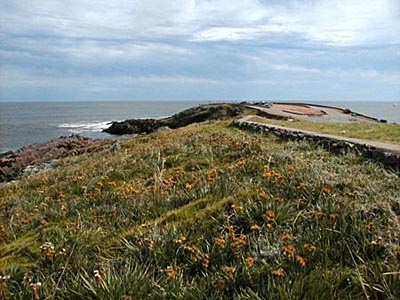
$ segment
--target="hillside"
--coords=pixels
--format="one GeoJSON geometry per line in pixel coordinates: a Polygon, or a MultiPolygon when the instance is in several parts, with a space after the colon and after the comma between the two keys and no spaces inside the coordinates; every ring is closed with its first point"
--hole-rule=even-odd
{"type": "Polygon", "coordinates": [[[398,299],[400,295],[400,223],[400,192],[399,177],[377,164],[363,159],[354,154],[334,155],[305,142],[281,142],[270,136],[245,132],[229,126],[229,121],[212,121],[122,141],[121,149],[103,150],[60,160],[56,169],[25,178],[0,190],[0,299],[298,299],[398,299]]]}

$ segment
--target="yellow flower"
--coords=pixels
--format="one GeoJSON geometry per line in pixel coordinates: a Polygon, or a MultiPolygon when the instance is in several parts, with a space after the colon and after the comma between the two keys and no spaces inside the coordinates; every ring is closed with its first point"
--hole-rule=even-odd
{"type": "Polygon", "coordinates": [[[185,186],[185,188],[189,190],[190,189],[192,189],[193,185],[189,183],[186,183],[185,186]]]}
{"type": "Polygon", "coordinates": [[[261,227],[259,225],[255,224],[256,225],[252,225],[251,228],[252,231],[260,231],[261,227]]]}

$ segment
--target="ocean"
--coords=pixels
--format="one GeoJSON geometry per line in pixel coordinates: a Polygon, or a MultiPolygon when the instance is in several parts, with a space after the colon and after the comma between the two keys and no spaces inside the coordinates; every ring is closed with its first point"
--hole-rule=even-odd
{"type": "MultiPolygon", "coordinates": [[[[11,150],[15,150],[36,143],[43,143],[62,136],[77,134],[92,138],[114,138],[116,137],[102,132],[102,129],[106,128],[111,121],[120,121],[135,118],[158,118],[171,115],[183,110],[206,102],[150,101],[146,102],[132,101],[121,102],[111,101],[104,101],[100,102],[8,102],[0,103],[0,153],[11,150]]],[[[388,102],[309,102],[327,105],[349,108],[353,111],[386,120],[389,122],[400,123],[400,103],[388,102]]]]}

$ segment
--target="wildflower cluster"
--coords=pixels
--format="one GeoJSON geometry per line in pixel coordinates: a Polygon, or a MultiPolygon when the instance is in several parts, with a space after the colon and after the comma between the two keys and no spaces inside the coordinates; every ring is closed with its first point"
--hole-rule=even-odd
{"type": "Polygon", "coordinates": [[[267,224],[267,228],[272,228],[274,224],[275,220],[274,221],[275,216],[275,212],[273,210],[269,210],[267,211],[261,216],[266,220],[267,224]]]}
{"type": "Polygon", "coordinates": [[[39,247],[41,251],[44,258],[48,259],[56,257],[57,255],[62,256],[66,256],[67,254],[67,252],[65,248],[61,248],[58,253],[57,251],[56,251],[54,246],[53,243],[49,242],[46,242],[39,247]]]}

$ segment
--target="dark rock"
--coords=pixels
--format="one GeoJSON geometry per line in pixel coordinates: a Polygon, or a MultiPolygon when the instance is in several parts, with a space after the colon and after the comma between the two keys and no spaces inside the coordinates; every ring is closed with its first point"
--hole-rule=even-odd
{"type": "Polygon", "coordinates": [[[0,163],[0,182],[7,182],[15,180],[21,175],[33,174],[50,168],[52,164],[48,163],[60,158],[77,155],[87,152],[99,151],[104,148],[104,145],[108,144],[112,141],[100,140],[94,140],[77,135],[73,135],[69,136],[64,136],[43,144],[36,144],[22,148],[14,152],[11,151],[1,154],[0,163]]]}
{"type": "Polygon", "coordinates": [[[173,129],[186,126],[195,123],[203,122],[209,120],[225,119],[239,116],[245,108],[237,104],[216,104],[202,105],[185,110],[168,118],[158,119],[133,119],[120,122],[113,122],[109,128],[102,130],[105,132],[116,135],[131,134],[145,134],[152,133],[163,127],[167,127],[173,129]]]}
{"type": "Polygon", "coordinates": [[[347,114],[351,114],[352,112],[349,108],[345,108],[343,111],[343,113],[347,114]]]}

